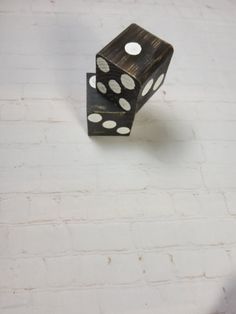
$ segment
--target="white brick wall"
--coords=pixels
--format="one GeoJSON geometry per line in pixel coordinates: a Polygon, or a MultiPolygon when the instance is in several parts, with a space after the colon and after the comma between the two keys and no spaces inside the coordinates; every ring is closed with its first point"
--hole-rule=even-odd
{"type": "Polygon", "coordinates": [[[234,1],[192,0],[111,0],[0,0],[0,310],[1,314],[194,314],[233,314],[236,308],[231,301],[235,300],[236,244],[236,94],[235,29],[236,7],[234,1]],[[175,45],[175,53],[164,86],[138,114],[130,138],[89,138],[86,133],[85,106],[85,73],[94,71],[94,54],[133,21],[175,45]]]}

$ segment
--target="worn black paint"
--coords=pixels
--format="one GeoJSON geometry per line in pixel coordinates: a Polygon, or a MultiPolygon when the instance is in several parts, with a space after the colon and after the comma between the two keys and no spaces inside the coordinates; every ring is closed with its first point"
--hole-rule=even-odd
{"type": "Polygon", "coordinates": [[[105,84],[108,92],[105,96],[113,102],[119,103],[119,98],[122,97],[131,103],[132,111],[137,112],[143,105],[155,92],[152,88],[148,94],[142,97],[142,91],[149,80],[153,78],[155,82],[162,73],[166,74],[173,52],[173,47],[168,43],[145,30],[136,24],[132,24],[127,28],[107,45],[97,54],[96,58],[101,57],[106,60],[110,67],[110,72],[106,73],[102,72],[97,65],[96,72],[97,80],[105,84]],[[118,95],[111,91],[107,84],[110,79],[115,79],[121,86],[120,75],[125,73],[129,75],[135,80],[136,89],[131,91],[124,88],[122,88],[122,93],[118,95]],[[136,55],[130,55],[126,52],[124,46],[130,42],[136,42],[140,44],[142,48],[141,54],[136,55]]]}

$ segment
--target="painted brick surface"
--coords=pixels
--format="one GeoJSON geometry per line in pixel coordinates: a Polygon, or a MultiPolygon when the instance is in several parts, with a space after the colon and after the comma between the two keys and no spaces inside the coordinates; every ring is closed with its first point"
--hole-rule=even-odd
{"type": "Polygon", "coordinates": [[[171,0],[87,0],[0,0],[0,310],[1,314],[197,314],[231,314],[230,297],[234,299],[236,260],[236,90],[235,28],[236,8],[234,1],[224,0],[175,1],[171,0]],[[133,21],[174,45],[175,52],[165,83],[158,92],[138,114],[130,138],[89,138],[86,133],[85,90],[85,73],[95,71],[94,55],[133,21]]]}

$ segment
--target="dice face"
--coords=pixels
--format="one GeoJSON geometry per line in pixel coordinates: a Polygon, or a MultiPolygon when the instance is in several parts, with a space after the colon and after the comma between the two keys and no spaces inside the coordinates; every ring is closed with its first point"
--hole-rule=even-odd
{"type": "Polygon", "coordinates": [[[145,83],[143,83],[142,87],[140,90],[138,97],[138,101],[136,111],[139,111],[140,109],[146,102],[161,86],[164,82],[167,70],[171,59],[172,54],[166,61],[149,77],[145,83]]]}
{"type": "Polygon", "coordinates": [[[96,68],[97,82],[96,86],[98,91],[112,102],[117,104],[121,108],[125,111],[129,112],[130,111],[134,113],[136,110],[136,104],[140,88],[138,81],[126,73],[121,69],[117,68],[115,65],[101,57],[97,55],[96,62],[96,68]]]}
{"type": "Polygon", "coordinates": [[[94,73],[87,73],[87,113],[88,133],[90,136],[101,135],[126,136],[130,135],[131,129],[133,122],[134,117],[131,112],[127,112],[122,109],[118,106],[105,98],[97,92],[96,87],[96,77],[94,73]]]}
{"type": "Polygon", "coordinates": [[[120,105],[123,110],[135,112],[139,110],[142,106],[158,89],[163,82],[173,53],[173,47],[169,44],[135,24],[132,24],[97,54],[96,59],[97,90],[102,94],[112,101],[120,105]]]}

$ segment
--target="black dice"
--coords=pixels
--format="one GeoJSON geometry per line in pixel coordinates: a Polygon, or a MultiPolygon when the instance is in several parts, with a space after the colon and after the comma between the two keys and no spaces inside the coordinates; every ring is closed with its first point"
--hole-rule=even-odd
{"type": "Polygon", "coordinates": [[[98,91],[112,101],[118,104],[126,111],[131,110],[138,111],[143,104],[155,93],[162,84],[164,80],[173,52],[173,47],[169,44],[135,24],[132,24],[99,52],[96,57],[96,67],[97,87],[98,91]]]}
{"type": "Polygon", "coordinates": [[[168,43],[164,41],[135,24],[132,24],[106,46],[96,55],[96,74],[87,74],[87,102],[88,124],[88,131],[89,135],[129,135],[135,115],[144,104],[159,88],[163,84],[170,61],[173,54],[173,47],[168,43]]]}
{"type": "Polygon", "coordinates": [[[94,73],[87,73],[87,109],[88,129],[88,133],[90,136],[97,135],[116,135],[125,136],[129,135],[132,127],[133,120],[130,114],[123,110],[119,107],[103,97],[97,92],[95,87],[96,77],[94,73]]]}

